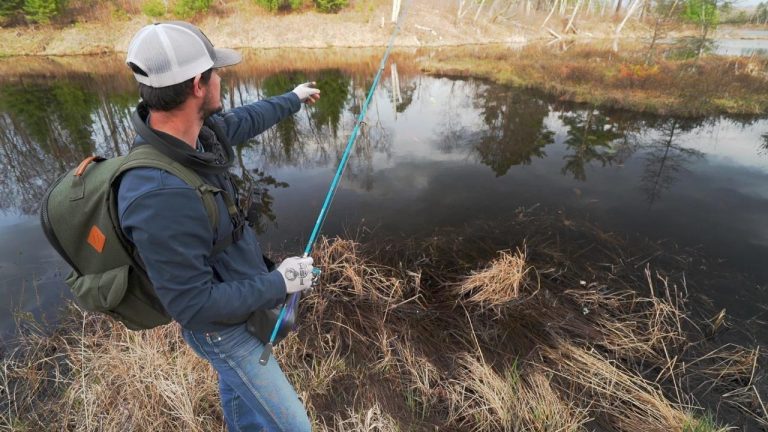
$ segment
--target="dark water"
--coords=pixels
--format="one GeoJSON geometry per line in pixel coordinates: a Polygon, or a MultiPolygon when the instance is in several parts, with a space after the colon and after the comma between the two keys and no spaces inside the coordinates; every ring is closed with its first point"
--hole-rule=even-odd
{"type": "MultiPolygon", "coordinates": [[[[753,118],[718,118],[684,119],[646,116],[565,105],[532,93],[479,81],[428,77],[413,73],[407,59],[399,61],[400,96],[395,98],[389,69],[370,107],[366,123],[322,233],[329,235],[358,235],[361,229],[374,231],[378,237],[410,238],[425,235],[440,227],[460,227],[471,222],[505,220],[520,206],[558,209],[610,231],[693,248],[717,264],[718,280],[705,294],[714,304],[745,320],[763,317],[768,277],[768,120],[753,118]]],[[[37,220],[38,203],[49,183],[92,152],[108,156],[126,153],[132,134],[128,117],[137,97],[132,78],[116,60],[104,62],[98,68],[77,72],[48,65],[0,78],[0,214],[0,287],[6,300],[0,308],[4,335],[14,331],[13,310],[53,316],[65,290],[61,281],[67,270],[45,241],[37,220]]],[[[322,101],[239,148],[239,169],[254,180],[264,206],[259,228],[263,244],[274,251],[302,251],[379,59],[361,56],[359,61],[338,66],[311,64],[302,72],[280,65],[258,66],[258,56],[250,56],[248,62],[225,72],[224,106],[236,106],[289,90],[294,83],[315,79],[323,92],[322,101]]],[[[695,277],[707,279],[709,269],[703,267],[695,277]]]]}

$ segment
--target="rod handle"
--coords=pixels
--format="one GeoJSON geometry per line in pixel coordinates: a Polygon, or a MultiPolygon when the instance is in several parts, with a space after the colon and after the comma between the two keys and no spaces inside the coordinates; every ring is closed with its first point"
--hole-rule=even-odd
{"type": "Polygon", "coordinates": [[[266,366],[268,362],[272,352],[273,344],[270,342],[265,345],[264,350],[259,360],[259,362],[262,366],[266,366]]]}

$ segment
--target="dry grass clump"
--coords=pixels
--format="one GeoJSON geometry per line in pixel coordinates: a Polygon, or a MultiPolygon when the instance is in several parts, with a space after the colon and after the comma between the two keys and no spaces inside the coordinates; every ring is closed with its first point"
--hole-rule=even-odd
{"type": "Polygon", "coordinates": [[[761,356],[761,351],[759,347],[751,349],[733,344],[727,344],[708,353],[698,359],[697,363],[707,364],[701,368],[700,372],[708,377],[713,384],[734,387],[748,386],[754,383],[756,376],[758,365],[758,361],[761,356]]]}
{"type": "Polygon", "coordinates": [[[467,355],[460,360],[461,370],[454,385],[452,398],[456,406],[455,411],[462,413],[458,422],[461,430],[486,431],[490,430],[509,431],[563,432],[584,430],[588,420],[587,409],[582,409],[563,399],[544,372],[531,367],[521,372],[515,362],[498,371],[480,358],[467,355]]]}
{"type": "Polygon", "coordinates": [[[595,329],[601,336],[592,341],[613,353],[637,364],[647,361],[657,364],[662,364],[670,360],[670,352],[675,351],[687,343],[684,325],[687,319],[681,306],[682,300],[675,287],[670,287],[667,279],[659,276],[655,281],[646,270],[647,281],[653,295],[645,298],[632,291],[608,292],[604,289],[592,291],[586,290],[570,290],[564,293],[580,305],[585,315],[591,314],[595,329]],[[656,290],[663,297],[656,297],[656,290]],[[657,281],[662,286],[656,288],[657,281]]]}
{"type": "MultiPolygon", "coordinates": [[[[587,284],[581,274],[570,277],[552,261],[533,266],[522,252],[504,252],[477,272],[450,274],[437,263],[400,255],[388,265],[354,241],[322,239],[315,251],[315,260],[323,269],[322,284],[301,303],[299,330],[277,346],[276,356],[305,403],[316,428],[325,431],[428,431],[435,430],[565,432],[594,430],[708,432],[723,430],[700,413],[694,398],[684,385],[693,376],[704,376],[727,383],[746,375],[746,363],[723,357],[739,350],[731,346],[698,362],[691,360],[693,343],[680,294],[666,278],[645,273],[651,296],[609,288],[607,282],[594,273],[587,284]]],[[[7,396],[0,424],[15,430],[63,429],[112,431],[131,430],[223,430],[213,371],[183,344],[176,324],[137,334],[101,316],[79,314],[61,334],[45,337],[32,334],[22,340],[22,348],[5,359],[1,377],[7,396]]],[[[743,393],[732,397],[747,406],[743,393]]],[[[754,387],[758,377],[746,382],[754,387]]]]}
{"type": "Polygon", "coordinates": [[[348,410],[341,414],[334,415],[331,428],[325,422],[317,427],[318,432],[394,432],[401,430],[397,422],[383,411],[378,405],[374,406],[364,411],[356,412],[352,410],[348,410]]]}
{"type": "Polygon", "coordinates": [[[52,430],[56,429],[86,431],[167,430],[206,431],[221,429],[221,416],[218,409],[218,393],[215,372],[184,347],[178,325],[170,325],[142,332],[133,332],[101,316],[73,311],[82,326],[69,328],[69,332],[46,337],[33,333],[26,335],[22,346],[4,362],[3,379],[8,385],[8,409],[1,422],[15,430],[52,430]],[[35,360],[28,363],[18,362],[24,358],[35,360]],[[48,395],[40,397],[47,390],[48,395]]]}
{"type": "Polygon", "coordinates": [[[660,387],[640,376],[635,372],[626,370],[620,363],[592,349],[579,347],[564,341],[556,348],[543,350],[542,354],[552,365],[550,369],[563,383],[563,388],[572,393],[573,397],[588,403],[589,409],[599,413],[604,422],[617,431],[636,431],[640,430],[658,432],[673,430],[683,430],[689,419],[684,406],[671,402],[664,394],[660,387]]]}
{"type": "Polygon", "coordinates": [[[457,295],[463,298],[463,302],[467,305],[476,304],[484,308],[493,308],[497,310],[502,307],[511,305],[519,301],[523,301],[520,297],[522,288],[528,283],[527,276],[531,269],[526,262],[525,251],[517,250],[514,254],[507,251],[500,252],[500,256],[482,270],[474,272],[457,283],[454,289],[457,295]]]}
{"type": "Polygon", "coordinates": [[[750,349],[734,344],[727,344],[711,351],[701,356],[687,366],[696,366],[696,373],[704,377],[699,387],[706,393],[716,392],[722,394],[722,400],[727,404],[734,407],[744,415],[749,417],[764,428],[768,428],[768,412],[762,391],[761,376],[759,368],[761,361],[765,359],[765,352],[759,347],[750,349]]]}

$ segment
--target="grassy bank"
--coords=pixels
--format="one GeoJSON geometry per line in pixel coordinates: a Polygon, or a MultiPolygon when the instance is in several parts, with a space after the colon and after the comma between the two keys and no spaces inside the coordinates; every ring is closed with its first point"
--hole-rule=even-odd
{"type": "Polygon", "coordinates": [[[438,53],[424,61],[423,70],[433,74],[482,77],[501,83],[537,89],[565,100],[603,107],[619,108],[642,112],[688,116],[727,114],[762,115],[768,113],[768,57],[736,58],[713,56],[684,60],[674,60],[662,50],[650,58],[646,49],[626,48],[617,53],[608,48],[598,48],[594,45],[575,45],[563,52],[539,46],[529,46],[519,50],[501,47],[477,49],[467,48],[438,53]]]}
{"type": "MultiPolygon", "coordinates": [[[[322,241],[314,257],[324,271],[322,285],[301,303],[301,328],[278,347],[277,357],[308,409],[318,431],[414,431],[449,430],[476,431],[665,431],[706,432],[726,430],[724,415],[766,425],[764,406],[754,403],[764,355],[760,350],[732,345],[719,346],[705,339],[721,330],[721,322],[697,323],[686,310],[685,280],[672,278],[645,266],[649,259],[613,256],[623,245],[611,235],[571,223],[566,230],[584,237],[601,252],[572,254],[550,240],[535,239],[478,264],[466,247],[466,241],[434,239],[395,253],[386,248],[374,250],[347,240],[322,241]],[[716,397],[722,407],[717,414],[701,408],[698,396],[716,397]]],[[[70,321],[53,337],[27,332],[19,349],[4,359],[0,379],[5,390],[0,424],[13,430],[194,431],[223,430],[214,373],[183,344],[176,324],[145,332],[130,332],[102,317],[74,310],[70,321]]],[[[541,223],[520,212],[515,218],[528,226],[541,223]]]]}

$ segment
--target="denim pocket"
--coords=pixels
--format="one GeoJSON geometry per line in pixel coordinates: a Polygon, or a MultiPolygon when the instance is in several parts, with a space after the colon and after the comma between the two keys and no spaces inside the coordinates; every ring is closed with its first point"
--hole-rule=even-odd
{"type": "Polygon", "coordinates": [[[246,330],[245,324],[241,324],[219,331],[206,333],[206,341],[213,347],[215,351],[221,355],[230,356],[238,355],[249,352],[257,347],[260,342],[246,330]]]}

